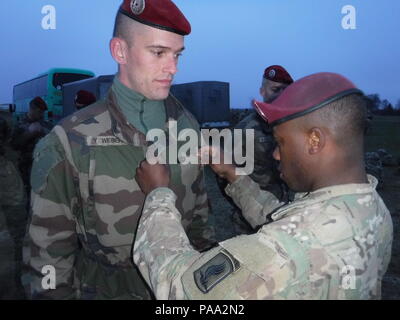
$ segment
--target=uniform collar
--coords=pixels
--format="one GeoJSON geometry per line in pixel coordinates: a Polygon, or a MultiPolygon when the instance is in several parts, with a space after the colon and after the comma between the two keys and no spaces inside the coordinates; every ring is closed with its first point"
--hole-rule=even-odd
{"type": "Polygon", "coordinates": [[[322,188],[309,193],[296,193],[295,200],[291,203],[283,207],[272,215],[271,218],[275,221],[280,219],[284,217],[293,207],[306,206],[310,206],[310,205],[328,200],[334,197],[338,197],[346,195],[355,194],[363,194],[370,193],[374,192],[377,186],[378,181],[375,177],[371,175],[367,175],[368,183],[358,184],[350,184],[336,185],[322,188]]]}

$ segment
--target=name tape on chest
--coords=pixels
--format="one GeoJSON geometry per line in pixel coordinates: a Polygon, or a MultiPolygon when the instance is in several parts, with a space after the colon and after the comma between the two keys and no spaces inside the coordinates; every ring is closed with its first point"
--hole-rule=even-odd
{"type": "Polygon", "coordinates": [[[88,146],[118,146],[127,145],[127,144],[117,137],[113,136],[101,136],[99,137],[87,137],[86,142],[88,146]]]}

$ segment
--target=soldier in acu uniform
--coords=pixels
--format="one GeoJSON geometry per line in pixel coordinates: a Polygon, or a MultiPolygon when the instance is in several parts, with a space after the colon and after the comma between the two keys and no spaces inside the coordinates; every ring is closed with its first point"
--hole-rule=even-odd
{"type": "MultiPolygon", "coordinates": [[[[199,253],[191,246],[180,223],[181,214],[175,204],[177,196],[169,187],[168,168],[159,164],[152,166],[143,161],[137,172],[137,180],[144,191],[148,193],[137,233],[133,258],[158,299],[379,299],[381,295],[381,282],[390,261],[393,230],[391,216],[375,189],[377,182],[375,178],[366,174],[363,159],[363,137],[365,122],[365,107],[362,93],[347,79],[335,73],[317,73],[294,82],[271,104],[255,102],[257,111],[272,126],[277,145],[273,155],[280,163],[281,177],[296,194],[293,203],[283,204],[270,192],[261,190],[259,186],[247,176],[237,175],[234,166],[226,164],[210,164],[215,172],[230,181],[226,191],[241,209],[248,222],[260,231],[251,235],[243,235],[225,241],[207,252],[199,253]],[[271,223],[265,224],[267,219],[272,219],[271,223]]],[[[211,148],[215,157],[217,151],[211,148]]]]}
{"type": "MultiPolygon", "coordinates": [[[[178,59],[184,48],[184,36],[190,33],[191,29],[189,22],[171,0],[124,0],[116,16],[114,35],[110,43],[111,54],[120,67],[106,98],[77,112],[60,123],[39,144],[35,150],[31,180],[32,188],[32,219],[29,230],[31,281],[30,291],[33,298],[124,299],[151,299],[152,295],[131,258],[131,251],[145,197],[135,180],[135,170],[144,158],[149,145],[145,135],[152,129],[164,130],[168,137],[169,122],[176,122],[177,130],[190,129],[199,130],[198,124],[193,117],[169,92],[177,67],[178,59]],[[42,288],[42,268],[46,265],[54,266],[56,273],[56,290],[46,290],[42,288]]],[[[182,163],[178,164],[170,164],[172,189],[178,197],[177,205],[183,216],[182,221],[192,245],[200,251],[213,246],[213,229],[208,224],[208,205],[202,166],[182,163]]]]}

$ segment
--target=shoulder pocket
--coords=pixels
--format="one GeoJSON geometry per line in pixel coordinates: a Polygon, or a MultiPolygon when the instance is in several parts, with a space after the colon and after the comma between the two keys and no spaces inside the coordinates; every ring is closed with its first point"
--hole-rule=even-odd
{"type": "Polygon", "coordinates": [[[64,153],[57,137],[54,133],[50,133],[39,141],[35,148],[33,155],[33,162],[31,174],[31,185],[33,190],[38,194],[46,188],[48,176],[49,176],[50,172],[54,167],[65,159],[64,153]]]}

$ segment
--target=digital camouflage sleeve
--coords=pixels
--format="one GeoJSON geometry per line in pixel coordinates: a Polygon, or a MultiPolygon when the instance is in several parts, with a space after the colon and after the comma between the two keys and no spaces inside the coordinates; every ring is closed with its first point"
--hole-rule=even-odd
{"type": "MultiPolygon", "coordinates": [[[[256,234],[239,236],[220,243],[218,247],[201,254],[191,247],[180,224],[180,215],[174,206],[175,194],[167,188],[159,188],[150,193],[146,200],[134,248],[134,260],[158,299],[320,299],[379,299],[381,295],[381,282],[390,261],[393,229],[390,213],[375,190],[377,180],[370,176],[370,184],[353,184],[328,187],[306,194],[298,194],[294,202],[276,210],[272,216],[274,222],[264,225],[256,234]]],[[[248,185],[256,191],[256,187],[248,177],[243,177],[231,185],[230,192],[238,203],[250,209],[254,224],[261,222],[261,213],[269,210],[260,210],[256,202],[269,197],[257,193],[252,197],[239,198],[239,185],[248,185]]],[[[277,203],[271,206],[267,203],[265,208],[275,208],[277,203]]]]}

